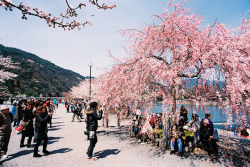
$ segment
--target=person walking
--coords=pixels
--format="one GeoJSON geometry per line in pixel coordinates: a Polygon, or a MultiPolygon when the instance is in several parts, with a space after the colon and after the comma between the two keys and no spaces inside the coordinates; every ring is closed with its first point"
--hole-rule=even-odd
{"type": "Polygon", "coordinates": [[[68,114],[69,112],[69,102],[67,100],[65,103],[65,107],[68,114]]]}
{"type": "Polygon", "coordinates": [[[12,127],[11,124],[13,121],[13,117],[12,113],[9,112],[9,110],[8,106],[4,105],[1,105],[0,108],[1,111],[0,116],[0,154],[1,158],[5,158],[9,157],[7,155],[8,146],[11,134],[12,127]]]}
{"type": "Polygon", "coordinates": [[[46,112],[46,108],[43,106],[41,106],[37,108],[37,113],[35,125],[35,137],[34,137],[36,141],[37,142],[35,146],[34,151],[33,157],[40,157],[43,155],[38,154],[38,148],[41,143],[42,139],[44,141],[43,146],[43,153],[46,154],[50,154],[49,150],[48,152],[47,149],[48,138],[47,133],[48,131],[47,124],[49,121],[50,117],[50,113],[48,113],[46,112]]]}
{"type": "Polygon", "coordinates": [[[14,118],[13,128],[14,127],[15,127],[19,125],[18,114],[17,106],[17,102],[14,102],[13,105],[12,110],[12,114],[14,118]]]}
{"type": "Polygon", "coordinates": [[[26,125],[25,126],[22,130],[22,134],[20,144],[20,148],[25,146],[24,143],[25,137],[28,137],[27,146],[27,147],[31,147],[31,144],[32,138],[34,135],[34,130],[33,121],[34,117],[33,112],[34,105],[33,102],[30,102],[26,107],[24,113],[23,121],[26,125]]]}
{"type": "Polygon", "coordinates": [[[90,144],[86,153],[88,154],[88,160],[97,160],[97,158],[95,157],[93,157],[93,151],[96,144],[98,140],[97,139],[96,131],[98,127],[98,120],[101,120],[103,112],[100,109],[99,113],[97,113],[98,109],[98,103],[96,102],[92,102],[89,104],[89,108],[90,109],[86,110],[87,120],[86,122],[87,124],[86,128],[89,134],[89,136],[90,144]]]}
{"type": "Polygon", "coordinates": [[[75,102],[73,106],[72,104],[73,108],[72,110],[73,114],[72,121],[70,122],[74,122],[74,118],[76,117],[79,121],[80,123],[81,121],[81,120],[79,116],[79,109],[77,103],[75,102]]]}

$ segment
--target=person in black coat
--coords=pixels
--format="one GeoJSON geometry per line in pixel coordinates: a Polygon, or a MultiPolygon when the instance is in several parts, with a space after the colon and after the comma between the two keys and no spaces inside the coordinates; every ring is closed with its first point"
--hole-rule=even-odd
{"type": "Polygon", "coordinates": [[[188,123],[188,115],[187,117],[188,113],[188,112],[184,106],[181,106],[180,112],[180,116],[182,116],[183,117],[184,125],[188,123]]]}
{"type": "Polygon", "coordinates": [[[216,158],[218,154],[218,148],[216,142],[214,138],[214,134],[212,125],[209,124],[209,120],[208,119],[204,119],[202,124],[201,125],[199,132],[200,132],[200,139],[203,145],[205,150],[209,152],[208,153],[212,158],[216,158]]]}
{"type": "Polygon", "coordinates": [[[23,102],[21,99],[18,103],[17,109],[18,107],[17,111],[18,109],[17,118],[20,122],[23,118],[23,113],[24,107],[23,102]]]}
{"type": "Polygon", "coordinates": [[[27,122],[28,123],[26,127],[24,128],[26,129],[22,129],[22,135],[20,145],[20,147],[24,147],[25,146],[24,143],[25,137],[28,137],[27,146],[27,147],[31,147],[31,144],[32,138],[34,135],[34,130],[33,121],[34,117],[33,112],[33,108],[34,106],[32,101],[28,106],[26,106],[23,116],[23,122],[27,122]]]}
{"type": "Polygon", "coordinates": [[[86,110],[87,118],[87,122],[86,120],[87,125],[86,128],[89,134],[90,144],[87,151],[88,157],[88,159],[96,160],[98,158],[94,157],[93,156],[93,151],[95,146],[97,142],[97,138],[96,131],[98,127],[98,120],[101,120],[102,116],[102,110],[99,111],[99,115],[97,112],[98,108],[98,104],[95,102],[93,102],[89,104],[89,109],[86,110]]]}
{"type": "Polygon", "coordinates": [[[35,146],[34,151],[33,157],[40,157],[43,155],[38,154],[38,148],[41,143],[42,139],[44,141],[43,148],[43,153],[46,154],[50,154],[49,150],[48,152],[47,149],[48,138],[47,133],[48,131],[47,124],[50,120],[50,113],[48,113],[46,112],[46,108],[43,106],[41,106],[37,108],[37,113],[35,125],[35,137],[34,137],[37,142],[35,146]]]}

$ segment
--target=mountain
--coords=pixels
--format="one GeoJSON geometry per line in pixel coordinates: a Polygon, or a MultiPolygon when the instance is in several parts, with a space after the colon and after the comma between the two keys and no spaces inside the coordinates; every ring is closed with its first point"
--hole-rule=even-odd
{"type": "Polygon", "coordinates": [[[81,75],[70,70],[64,69],[54,64],[31,53],[14,48],[10,47],[6,47],[0,44],[0,54],[4,57],[10,56],[12,61],[19,64],[17,65],[21,68],[15,69],[6,69],[4,70],[12,72],[18,75],[17,77],[12,80],[8,80],[0,85],[1,86],[6,86],[9,92],[14,95],[21,94],[25,94],[29,96],[39,97],[41,93],[44,96],[61,96],[63,92],[68,92],[72,86],[75,86],[83,80],[85,80],[85,77],[81,75]]]}

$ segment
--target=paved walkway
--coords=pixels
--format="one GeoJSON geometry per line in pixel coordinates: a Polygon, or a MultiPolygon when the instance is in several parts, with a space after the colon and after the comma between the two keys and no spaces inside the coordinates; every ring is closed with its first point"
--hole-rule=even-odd
{"type": "MultiPolygon", "coordinates": [[[[19,148],[21,135],[13,132],[10,140],[8,154],[9,158],[5,160],[1,160],[2,166],[39,167],[51,166],[56,167],[78,167],[82,166],[95,167],[145,167],[172,166],[176,167],[181,166],[181,167],[192,166],[224,166],[224,163],[213,162],[208,158],[200,158],[198,157],[192,158],[179,157],[175,155],[169,155],[169,151],[163,152],[150,145],[135,144],[134,142],[129,140],[122,132],[123,131],[115,127],[115,121],[111,122],[110,134],[106,134],[105,128],[99,126],[98,133],[98,142],[94,151],[99,160],[95,161],[88,161],[85,152],[87,149],[89,142],[84,140],[85,123],[76,121],[71,123],[72,113],[67,113],[63,105],[59,105],[59,107],[54,115],[53,122],[53,127],[49,129],[49,134],[48,132],[49,140],[48,149],[52,154],[38,158],[33,158],[33,148],[19,148]]],[[[42,155],[42,146],[40,146],[39,151],[42,155]]]]}

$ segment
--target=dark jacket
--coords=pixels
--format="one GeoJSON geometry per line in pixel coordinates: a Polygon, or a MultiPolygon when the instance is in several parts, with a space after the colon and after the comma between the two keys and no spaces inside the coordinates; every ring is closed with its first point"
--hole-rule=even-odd
{"type": "Polygon", "coordinates": [[[32,111],[33,110],[26,107],[25,112],[24,110],[24,114],[23,121],[25,122],[29,122],[25,130],[22,131],[22,134],[26,137],[34,136],[34,131],[33,120],[34,116],[32,111]]]}
{"type": "Polygon", "coordinates": [[[21,121],[23,117],[23,106],[20,104],[18,104],[17,108],[18,106],[18,119],[21,121]]]}
{"type": "Polygon", "coordinates": [[[101,120],[102,116],[102,111],[99,111],[99,114],[97,114],[97,110],[91,109],[90,109],[86,111],[87,117],[87,127],[86,127],[88,131],[96,131],[98,126],[98,120],[101,120]]]}
{"type": "Polygon", "coordinates": [[[213,128],[209,123],[206,127],[202,124],[199,131],[200,133],[200,138],[201,142],[208,142],[208,139],[211,137],[209,136],[213,136],[213,128]]]}
{"type": "Polygon", "coordinates": [[[1,118],[0,125],[0,133],[11,133],[11,123],[13,122],[13,118],[12,113],[0,113],[0,120],[1,118]]]}
{"type": "Polygon", "coordinates": [[[181,139],[182,138],[183,130],[182,126],[178,125],[180,124],[175,123],[175,124],[171,126],[170,131],[171,136],[177,139],[181,139]]]}
{"type": "Polygon", "coordinates": [[[45,114],[38,114],[36,117],[35,128],[35,132],[38,133],[43,133],[43,134],[47,133],[47,123],[49,122],[50,118],[50,117],[47,113],[45,114]]]}

